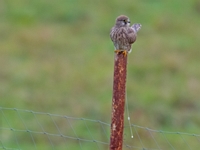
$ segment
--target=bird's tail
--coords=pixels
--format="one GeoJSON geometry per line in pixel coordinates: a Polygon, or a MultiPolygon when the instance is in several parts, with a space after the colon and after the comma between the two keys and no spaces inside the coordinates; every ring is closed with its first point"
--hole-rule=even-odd
{"type": "Polygon", "coordinates": [[[134,24],[130,27],[134,30],[135,34],[136,33],[140,30],[142,25],[138,23],[134,24]]]}

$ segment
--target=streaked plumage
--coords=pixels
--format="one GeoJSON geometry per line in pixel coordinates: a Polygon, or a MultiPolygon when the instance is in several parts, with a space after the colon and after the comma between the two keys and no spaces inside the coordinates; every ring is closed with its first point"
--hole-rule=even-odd
{"type": "Polygon", "coordinates": [[[128,17],[124,15],[120,15],[122,16],[117,17],[116,22],[114,28],[113,26],[110,33],[110,37],[114,44],[116,52],[117,51],[126,51],[130,53],[131,51],[131,45],[136,41],[137,33],[140,29],[141,28],[141,24],[132,24],[134,25],[130,26],[130,21],[128,17]]]}

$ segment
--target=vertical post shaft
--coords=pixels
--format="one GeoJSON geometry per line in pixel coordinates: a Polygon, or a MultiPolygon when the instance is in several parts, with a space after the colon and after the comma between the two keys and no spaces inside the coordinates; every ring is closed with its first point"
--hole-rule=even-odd
{"type": "Polygon", "coordinates": [[[126,92],[126,82],[127,64],[127,55],[125,55],[121,52],[115,54],[114,65],[114,74],[113,89],[112,108],[112,116],[111,127],[110,146],[110,150],[122,150],[123,142],[123,137],[124,119],[124,111],[126,92]]]}

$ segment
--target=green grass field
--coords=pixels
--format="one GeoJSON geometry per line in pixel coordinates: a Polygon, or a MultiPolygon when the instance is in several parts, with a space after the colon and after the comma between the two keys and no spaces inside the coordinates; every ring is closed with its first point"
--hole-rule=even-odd
{"type": "MultiPolygon", "coordinates": [[[[199,118],[200,100],[200,3],[198,0],[175,0],[161,1],[155,0],[151,1],[143,0],[106,1],[75,0],[59,0],[55,1],[51,0],[36,0],[32,1],[28,0],[9,0],[1,2],[0,8],[0,107],[16,108],[63,115],[99,120],[110,123],[111,115],[112,86],[113,78],[114,48],[109,36],[110,29],[115,24],[115,19],[118,15],[125,14],[131,19],[132,23],[142,23],[142,28],[138,35],[137,41],[133,46],[133,51],[128,57],[127,94],[129,105],[130,116],[133,124],[160,130],[177,131],[200,134],[199,130],[200,122],[199,118]]],[[[48,145],[40,137],[36,137],[43,148],[38,149],[47,149],[48,145]]],[[[0,138],[8,143],[12,136],[1,134],[0,130],[0,138]]],[[[34,143],[24,142],[23,148],[27,147],[32,148],[34,143]]],[[[64,145],[61,141],[57,149],[64,149],[64,145]]],[[[81,127],[76,129],[81,133],[85,131],[81,127]]],[[[80,149],[79,146],[72,148],[74,144],[68,149],[80,149]]],[[[10,120],[16,120],[14,116],[10,115],[10,120]]],[[[192,145],[192,140],[188,139],[188,143],[192,145]]],[[[2,121],[2,126],[5,126],[6,122],[2,121]]],[[[44,128],[48,129],[48,122],[44,128]]],[[[145,136],[140,137],[148,141],[145,136]]],[[[177,139],[177,145],[181,144],[177,139]]],[[[95,132],[94,128],[90,129],[95,132]]]]}

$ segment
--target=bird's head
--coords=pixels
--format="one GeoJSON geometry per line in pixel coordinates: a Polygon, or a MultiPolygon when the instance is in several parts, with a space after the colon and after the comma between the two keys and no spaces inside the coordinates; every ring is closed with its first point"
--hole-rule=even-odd
{"type": "Polygon", "coordinates": [[[117,17],[116,22],[116,26],[119,27],[126,27],[130,26],[130,21],[128,17],[124,15],[121,15],[117,17]]]}

